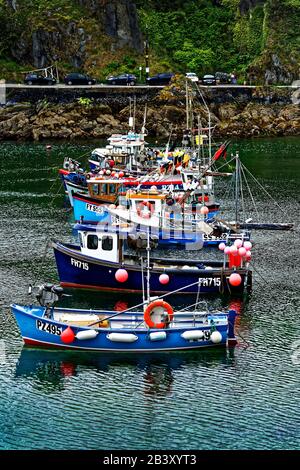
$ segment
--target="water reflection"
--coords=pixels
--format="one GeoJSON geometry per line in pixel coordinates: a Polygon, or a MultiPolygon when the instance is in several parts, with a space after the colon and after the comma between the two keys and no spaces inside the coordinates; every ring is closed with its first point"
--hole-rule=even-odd
{"type": "Polygon", "coordinates": [[[15,378],[28,378],[34,386],[47,393],[64,389],[67,385],[66,378],[78,376],[89,371],[111,373],[120,368],[129,370],[133,367],[143,374],[144,396],[166,396],[172,394],[172,386],[175,379],[174,372],[180,369],[185,369],[197,367],[216,368],[224,365],[233,367],[235,363],[234,349],[219,348],[211,350],[161,353],[137,354],[124,354],[120,355],[113,353],[92,353],[65,351],[54,351],[32,348],[24,346],[16,366],[15,373],[15,378]]]}

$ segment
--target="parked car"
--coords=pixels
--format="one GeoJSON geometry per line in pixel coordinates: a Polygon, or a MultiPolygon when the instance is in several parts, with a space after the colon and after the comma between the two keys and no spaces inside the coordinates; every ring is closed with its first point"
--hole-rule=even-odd
{"type": "Polygon", "coordinates": [[[174,75],[173,73],[170,72],[166,73],[160,73],[154,76],[146,78],[146,84],[154,86],[155,85],[168,85],[174,75]]]}
{"type": "Polygon", "coordinates": [[[136,76],[132,74],[120,74],[122,75],[115,76],[111,76],[107,77],[107,83],[111,85],[135,85],[137,80],[136,76]]]}
{"type": "Polygon", "coordinates": [[[65,84],[70,85],[92,85],[96,84],[96,80],[92,78],[88,75],[79,73],[70,73],[64,77],[64,80],[65,84]]]}
{"type": "Polygon", "coordinates": [[[208,74],[206,75],[204,75],[202,79],[202,84],[205,85],[216,85],[216,80],[214,75],[208,74]]]}
{"type": "Polygon", "coordinates": [[[24,83],[28,85],[52,85],[56,84],[56,79],[55,79],[51,77],[47,77],[42,75],[31,73],[32,74],[27,74],[24,80],[24,83]]]}
{"type": "Polygon", "coordinates": [[[186,78],[187,78],[194,82],[198,82],[199,80],[198,76],[194,73],[186,73],[186,78]]]}
{"type": "Polygon", "coordinates": [[[231,76],[230,74],[223,72],[216,72],[215,75],[216,83],[224,84],[228,84],[232,83],[231,76]]]}

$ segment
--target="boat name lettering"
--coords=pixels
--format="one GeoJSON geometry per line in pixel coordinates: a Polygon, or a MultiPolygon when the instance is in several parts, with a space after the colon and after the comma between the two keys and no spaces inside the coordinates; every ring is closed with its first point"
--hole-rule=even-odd
{"type": "Polygon", "coordinates": [[[101,206],[96,206],[89,203],[86,203],[86,210],[93,212],[96,212],[98,214],[103,214],[104,210],[105,209],[101,206]]]}
{"type": "Polygon", "coordinates": [[[88,263],[80,261],[81,260],[77,260],[73,258],[71,258],[71,265],[75,266],[75,267],[83,269],[87,271],[89,270],[89,266],[88,263]]]}
{"type": "Polygon", "coordinates": [[[225,233],[220,236],[215,236],[211,235],[203,234],[203,239],[206,240],[226,240],[227,236],[227,234],[225,233]]]}
{"type": "Polygon", "coordinates": [[[182,189],[182,185],[178,184],[173,185],[171,184],[169,185],[162,185],[161,188],[163,190],[168,190],[166,191],[174,190],[178,190],[182,189]]]}
{"type": "Polygon", "coordinates": [[[41,330],[53,335],[60,336],[62,332],[62,327],[57,326],[57,325],[45,322],[41,320],[36,320],[36,328],[39,330],[41,330]]]}
{"type": "Polygon", "coordinates": [[[209,287],[213,286],[217,286],[217,287],[221,286],[221,279],[219,278],[199,278],[199,285],[202,286],[209,287]]]}

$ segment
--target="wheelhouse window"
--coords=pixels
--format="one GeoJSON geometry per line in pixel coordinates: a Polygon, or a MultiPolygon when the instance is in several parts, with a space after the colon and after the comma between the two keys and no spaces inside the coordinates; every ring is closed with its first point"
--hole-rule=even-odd
{"type": "Polygon", "coordinates": [[[87,236],[87,248],[93,250],[99,249],[98,248],[98,236],[93,234],[87,236]]]}
{"type": "Polygon", "coordinates": [[[102,241],[102,250],[105,251],[112,251],[113,247],[113,237],[109,236],[103,236],[102,241]]]}
{"type": "Polygon", "coordinates": [[[109,187],[109,193],[111,194],[115,194],[116,192],[116,185],[114,184],[110,184],[109,187]]]}

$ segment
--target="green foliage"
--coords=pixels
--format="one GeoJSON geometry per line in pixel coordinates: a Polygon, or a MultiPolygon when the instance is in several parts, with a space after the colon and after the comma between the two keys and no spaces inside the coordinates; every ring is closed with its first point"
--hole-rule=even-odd
{"type": "MultiPolygon", "coordinates": [[[[183,73],[192,71],[201,74],[217,71],[236,72],[241,81],[251,66],[263,67],[266,63],[267,57],[277,54],[283,62],[289,63],[295,70],[300,54],[300,35],[298,34],[300,21],[300,0],[267,0],[257,3],[256,7],[243,14],[240,13],[240,0],[134,0],[137,6],[141,30],[149,37],[151,74],[166,70],[183,73]]],[[[111,39],[105,34],[100,15],[96,17],[86,8],[81,0],[17,0],[17,11],[10,8],[5,0],[0,0],[0,20],[2,27],[0,42],[0,69],[3,76],[15,79],[19,69],[26,67],[19,65],[11,59],[17,57],[20,43],[22,51],[22,62],[29,62],[32,52],[32,33],[40,28],[44,31],[57,32],[61,40],[52,47],[52,56],[58,56],[60,73],[71,71],[73,67],[70,58],[76,55],[80,40],[77,35],[75,41],[72,31],[72,24],[76,28],[83,27],[88,38],[86,45],[86,61],[83,65],[84,71],[95,74],[103,80],[108,74],[133,73],[140,77],[140,66],[145,66],[144,57],[132,51],[113,49],[111,39]],[[27,48],[24,53],[24,43],[27,48]]],[[[103,11],[103,2],[99,0],[99,12],[103,11]]]]}
{"type": "Polygon", "coordinates": [[[78,103],[83,106],[87,108],[91,108],[92,106],[93,100],[87,97],[83,98],[85,97],[81,97],[77,99],[78,103]]]}
{"type": "Polygon", "coordinates": [[[190,71],[198,73],[203,73],[206,71],[210,71],[212,65],[215,61],[214,52],[210,49],[205,49],[195,48],[191,41],[185,41],[182,49],[174,53],[174,59],[181,64],[190,71]]]}
{"type": "Polygon", "coordinates": [[[162,61],[167,59],[173,63],[173,69],[184,72],[193,71],[200,73],[220,70],[230,72],[235,71],[241,79],[250,66],[269,51],[269,56],[279,50],[283,56],[287,56],[287,51],[294,56],[298,57],[300,39],[298,34],[300,21],[298,13],[300,6],[300,0],[266,0],[242,15],[240,11],[240,0],[221,0],[217,1],[201,0],[172,1],[138,0],[138,4],[140,20],[144,32],[148,31],[151,52],[162,61]]]}

